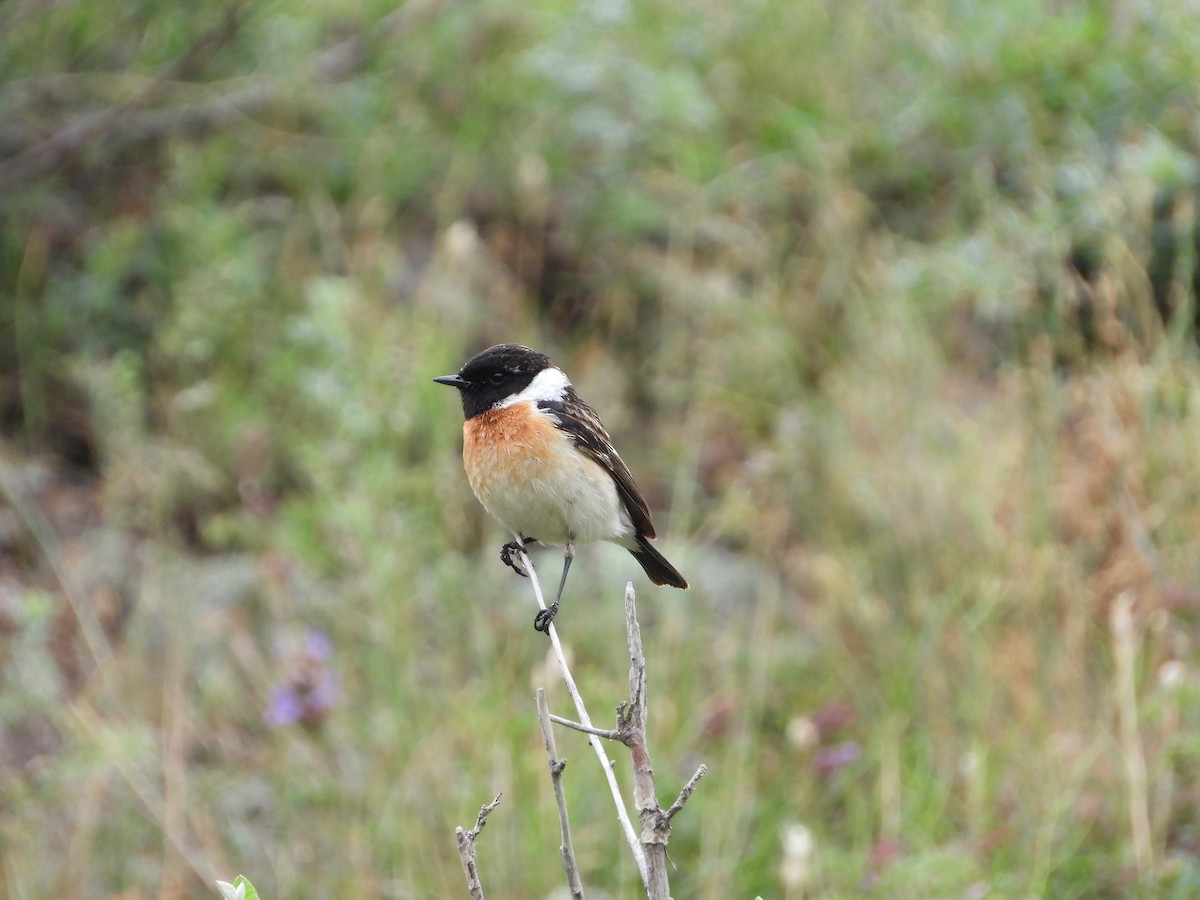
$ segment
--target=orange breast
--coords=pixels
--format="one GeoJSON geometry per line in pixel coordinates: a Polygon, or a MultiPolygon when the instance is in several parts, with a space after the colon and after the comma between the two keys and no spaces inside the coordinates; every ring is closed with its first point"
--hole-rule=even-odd
{"type": "Polygon", "coordinates": [[[544,470],[565,447],[566,439],[546,416],[532,409],[532,404],[518,404],[508,408],[488,410],[464,422],[464,467],[473,490],[484,506],[492,512],[503,503],[500,497],[522,494],[526,485],[544,474],[544,470]]]}
{"type": "Polygon", "coordinates": [[[539,460],[545,462],[553,456],[555,445],[563,443],[566,439],[546,416],[528,408],[532,404],[518,404],[508,408],[488,410],[464,422],[464,461],[472,483],[493,473],[508,478],[504,470],[519,463],[524,467],[539,460]]]}
{"type": "Polygon", "coordinates": [[[520,403],[506,408],[489,410],[464,423],[464,465],[472,489],[486,510],[507,528],[549,543],[563,543],[570,539],[589,540],[610,540],[633,533],[610,474],[575,446],[533,403],[520,403]]]}

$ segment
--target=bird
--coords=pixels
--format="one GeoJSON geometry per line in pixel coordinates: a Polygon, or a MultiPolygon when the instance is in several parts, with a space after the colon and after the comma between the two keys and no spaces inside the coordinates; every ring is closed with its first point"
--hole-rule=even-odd
{"type": "Polygon", "coordinates": [[[501,547],[501,559],[522,575],[512,556],[529,543],[564,547],[563,568],[554,602],[535,616],[534,629],[547,634],[558,609],[577,543],[608,541],[628,549],[654,584],[686,589],[689,582],[650,542],[657,536],[648,505],[596,412],[578,395],[564,371],[551,363],[547,355],[519,344],[506,343],[492,346],[475,355],[455,374],[432,379],[458,390],[464,414],[463,466],[473,492],[488,513],[517,538],[501,547]]]}

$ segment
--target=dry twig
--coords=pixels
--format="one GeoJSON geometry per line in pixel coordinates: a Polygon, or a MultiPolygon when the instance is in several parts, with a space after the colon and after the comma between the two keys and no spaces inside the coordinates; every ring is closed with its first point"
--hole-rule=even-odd
{"type": "Polygon", "coordinates": [[[683,807],[694,791],[697,783],[708,771],[702,764],[667,811],[663,811],[657,801],[655,779],[646,742],[647,718],[646,666],[637,618],[633,585],[626,585],[625,608],[628,643],[631,665],[629,677],[630,701],[618,706],[618,731],[624,735],[623,742],[630,748],[634,771],[634,800],[642,827],[641,840],[647,863],[645,883],[649,900],[671,900],[667,870],[667,847],[671,832],[670,821],[683,807]]]}
{"type": "Polygon", "coordinates": [[[603,729],[585,725],[556,715],[550,714],[550,720],[555,723],[580,732],[613,741],[625,743],[625,737],[622,732],[617,729],[603,729]]]}
{"type": "MultiPolygon", "coordinates": [[[[627,842],[638,866],[639,872],[644,882],[647,874],[645,853],[631,822],[612,765],[599,741],[589,740],[603,768],[617,811],[618,818],[627,842]]],[[[546,631],[569,694],[574,702],[579,720],[586,731],[594,728],[565,658],[555,626],[552,622],[546,631]]],[[[546,609],[539,579],[530,556],[522,549],[517,551],[532,585],[536,602],[541,609],[546,609]]],[[[519,535],[513,534],[520,547],[524,545],[519,535]]]]}
{"type": "Polygon", "coordinates": [[[562,785],[562,772],[566,765],[566,760],[558,758],[549,711],[544,689],[537,688],[536,699],[543,736],[547,752],[552,785],[556,798],[559,813],[561,837],[560,850],[572,897],[576,900],[583,900],[584,894],[572,845],[565,796],[562,785]]]}
{"type": "MultiPolygon", "coordinates": [[[[564,863],[570,879],[573,870],[566,860],[569,841],[565,804],[561,784],[561,767],[558,762],[550,730],[552,722],[586,733],[604,765],[627,837],[634,852],[649,900],[671,900],[667,870],[667,846],[671,833],[671,821],[684,807],[707,772],[706,766],[700,765],[668,809],[663,810],[657,801],[655,779],[647,747],[647,712],[646,663],[643,651],[632,583],[627,583],[625,595],[626,626],[631,666],[629,675],[630,697],[617,705],[617,729],[599,729],[592,725],[561,651],[555,628],[552,623],[548,632],[565,681],[579,714],[579,723],[551,715],[546,707],[544,691],[538,690],[539,713],[550,759],[552,776],[563,829],[564,863]],[[600,747],[597,737],[619,742],[630,748],[634,773],[634,800],[642,828],[640,837],[634,836],[612,769],[600,747]]],[[[545,607],[536,573],[528,556],[520,551],[540,609],[545,607]]],[[[572,894],[581,898],[581,889],[572,881],[572,894]]]]}
{"type": "Polygon", "coordinates": [[[456,840],[459,853],[467,880],[468,889],[474,900],[484,900],[484,895],[478,872],[475,856],[475,840],[483,829],[490,814],[500,802],[503,793],[498,793],[492,802],[481,807],[474,827],[466,832],[461,826],[456,828],[456,840]]]}

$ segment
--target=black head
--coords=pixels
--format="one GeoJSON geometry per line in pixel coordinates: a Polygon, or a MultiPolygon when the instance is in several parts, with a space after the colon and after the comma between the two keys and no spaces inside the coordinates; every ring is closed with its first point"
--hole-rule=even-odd
{"type": "Polygon", "coordinates": [[[434,378],[435,382],[453,386],[459,389],[465,417],[469,419],[491,408],[528,387],[535,377],[544,370],[553,368],[548,356],[518,344],[499,344],[482,351],[467,362],[456,375],[434,378]]]}

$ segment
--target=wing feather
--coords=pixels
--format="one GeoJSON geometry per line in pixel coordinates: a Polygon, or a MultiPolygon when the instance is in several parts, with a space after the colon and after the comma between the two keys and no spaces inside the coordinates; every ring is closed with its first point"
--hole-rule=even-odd
{"type": "Polygon", "coordinates": [[[569,387],[561,400],[539,401],[538,407],[555,416],[561,429],[587,454],[611,474],[637,535],[653,540],[656,536],[647,502],[636,484],[630,471],[613,446],[609,435],[596,412],[569,387]]]}

